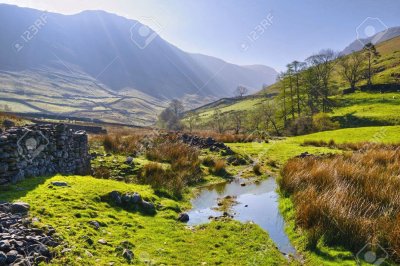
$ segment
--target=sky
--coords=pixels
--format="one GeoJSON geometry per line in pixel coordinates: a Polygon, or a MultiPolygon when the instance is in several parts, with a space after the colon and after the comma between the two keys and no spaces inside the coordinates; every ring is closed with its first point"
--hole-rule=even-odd
{"type": "Polygon", "coordinates": [[[65,14],[74,14],[86,10],[103,10],[123,16],[127,18],[138,20],[156,30],[162,38],[182,49],[189,52],[200,53],[217,57],[232,63],[244,65],[251,64],[263,64],[273,67],[279,71],[284,70],[286,64],[294,60],[301,61],[322,49],[330,48],[338,51],[342,50],[359,36],[367,35],[377,31],[383,30],[387,27],[400,26],[400,0],[269,0],[85,0],[7,0],[0,2],[65,14]]]}

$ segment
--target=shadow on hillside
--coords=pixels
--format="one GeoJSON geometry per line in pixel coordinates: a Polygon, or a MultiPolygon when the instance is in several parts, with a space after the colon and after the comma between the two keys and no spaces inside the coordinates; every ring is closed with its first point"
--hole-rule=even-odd
{"type": "Polygon", "coordinates": [[[338,121],[340,124],[341,128],[353,128],[358,127],[377,126],[389,126],[394,124],[386,121],[376,120],[364,117],[358,117],[353,114],[356,112],[350,113],[343,116],[334,117],[333,119],[334,121],[338,121]]]}
{"type": "Polygon", "coordinates": [[[25,196],[31,191],[35,190],[38,186],[44,184],[46,180],[54,176],[53,174],[53,176],[35,177],[27,178],[24,180],[14,185],[12,185],[0,186],[0,201],[4,201],[9,202],[15,201],[25,196]]]}

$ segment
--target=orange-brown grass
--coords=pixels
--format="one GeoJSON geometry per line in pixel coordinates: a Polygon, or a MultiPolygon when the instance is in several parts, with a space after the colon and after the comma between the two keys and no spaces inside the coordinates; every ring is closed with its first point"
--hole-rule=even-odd
{"type": "Polygon", "coordinates": [[[150,163],[143,168],[140,175],[140,179],[145,183],[152,185],[153,188],[158,189],[164,189],[171,192],[176,196],[180,196],[183,189],[187,186],[192,185],[200,181],[202,177],[202,172],[200,167],[201,161],[199,157],[199,151],[195,148],[183,143],[169,139],[164,140],[159,139],[154,141],[153,147],[148,149],[145,154],[148,160],[164,163],[168,163],[169,167],[165,169],[159,164],[150,163]]]}
{"type": "Polygon", "coordinates": [[[318,240],[322,237],[329,243],[340,244],[345,246],[356,252],[360,250],[366,243],[378,244],[386,249],[394,260],[399,261],[400,256],[400,150],[394,145],[372,145],[363,145],[361,150],[328,157],[317,157],[295,158],[288,161],[281,172],[280,186],[283,193],[287,196],[291,196],[295,207],[297,225],[307,230],[311,247],[315,247],[318,240]]]}
{"type": "Polygon", "coordinates": [[[216,160],[212,169],[213,174],[220,176],[225,176],[227,173],[226,168],[226,164],[225,160],[221,159],[217,159],[219,160],[216,160]]]}
{"type": "Polygon", "coordinates": [[[214,131],[207,131],[203,130],[205,131],[195,131],[188,134],[195,135],[205,138],[211,137],[217,141],[227,143],[247,142],[251,142],[259,139],[256,135],[240,134],[235,134],[227,132],[225,133],[218,133],[214,131]]]}

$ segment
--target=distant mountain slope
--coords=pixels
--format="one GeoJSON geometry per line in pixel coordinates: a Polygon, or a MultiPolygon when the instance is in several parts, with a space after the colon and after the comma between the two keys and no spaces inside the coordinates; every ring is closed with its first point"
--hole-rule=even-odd
{"type": "Polygon", "coordinates": [[[360,40],[356,40],[354,41],[344,49],[341,53],[345,55],[349,54],[355,51],[359,51],[363,49],[365,43],[366,44],[372,42],[376,45],[377,44],[381,43],[394,38],[400,36],[400,27],[393,27],[388,29],[384,32],[380,32],[368,38],[360,40]]]}
{"type": "Polygon", "coordinates": [[[181,97],[187,94],[195,94],[221,96],[226,96],[231,93],[237,85],[244,85],[258,90],[264,83],[272,83],[276,74],[273,70],[269,72],[230,64],[216,58],[200,55],[191,55],[175,47],[157,36],[144,48],[140,46],[143,38],[138,34],[139,30],[143,25],[135,21],[101,11],[87,11],[74,15],[68,16],[51,13],[46,13],[36,10],[6,5],[0,5],[0,32],[1,38],[0,69],[5,70],[19,71],[27,69],[43,68],[54,69],[76,73],[84,73],[97,79],[111,89],[117,91],[128,88],[133,88],[160,99],[167,98],[181,97]],[[42,26],[29,42],[25,42],[19,37],[33,25],[43,15],[45,18],[42,26]],[[12,45],[24,46],[19,52],[14,53],[12,45]],[[217,62],[219,68],[215,68],[213,62],[217,62]]]}

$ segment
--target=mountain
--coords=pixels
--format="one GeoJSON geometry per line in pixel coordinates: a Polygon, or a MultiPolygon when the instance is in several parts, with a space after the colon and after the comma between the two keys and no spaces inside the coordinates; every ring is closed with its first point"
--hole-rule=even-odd
{"type": "Polygon", "coordinates": [[[243,85],[254,91],[266,84],[273,83],[277,74],[274,69],[263,66],[238,66],[213,57],[185,52],[164,40],[152,30],[139,22],[102,11],[85,11],[75,15],[65,15],[1,4],[0,9],[0,81],[0,103],[14,99],[14,111],[44,112],[97,118],[107,120],[132,123],[132,120],[143,119],[151,123],[161,108],[165,107],[167,100],[174,98],[190,99],[190,105],[205,103],[217,98],[231,96],[236,86],[243,85]]]}
{"type": "Polygon", "coordinates": [[[400,36],[400,27],[391,27],[393,28],[389,28],[385,31],[379,32],[376,34],[368,38],[353,41],[353,42],[344,49],[341,53],[342,54],[347,55],[353,53],[351,52],[359,51],[363,49],[364,45],[371,42],[375,45],[386,41],[394,38],[400,36]]]}

